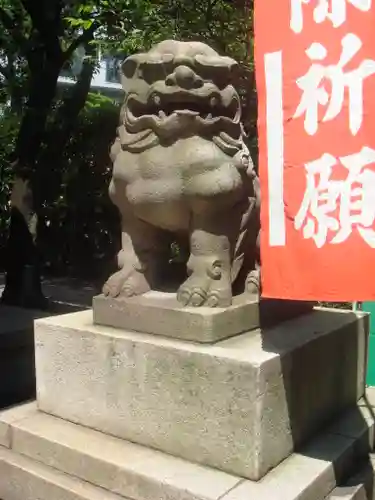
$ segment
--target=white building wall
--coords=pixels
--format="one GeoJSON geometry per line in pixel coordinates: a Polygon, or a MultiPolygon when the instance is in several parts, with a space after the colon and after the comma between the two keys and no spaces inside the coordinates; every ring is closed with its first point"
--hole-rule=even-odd
{"type": "MultiPolygon", "coordinates": [[[[100,51],[98,57],[100,60],[99,65],[93,76],[91,84],[91,89],[94,91],[99,91],[105,94],[107,93],[112,95],[115,94],[122,95],[122,88],[120,83],[108,81],[107,78],[107,62],[108,58],[103,57],[100,51]]],[[[82,59],[84,56],[84,54],[77,54],[75,59],[72,65],[72,73],[79,74],[82,66],[82,59]]],[[[70,78],[66,76],[60,76],[58,79],[58,83],[62,86],[71,85],[75,83],[74,78],[70,78]]]]}

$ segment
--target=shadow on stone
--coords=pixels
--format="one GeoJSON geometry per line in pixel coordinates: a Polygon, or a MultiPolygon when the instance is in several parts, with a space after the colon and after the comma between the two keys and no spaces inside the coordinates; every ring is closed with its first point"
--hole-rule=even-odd
{"type": "Polygon", "coordinates": [[[306,314],[310,313],[316,303],[290,300],[270,299],[266,299],[261,297],[259,303],[259,318],[260,326],[262,329],[274,326],[281,322],[306,314]]]}
{"type": "Polygon", "coordinates": [[[78,311],[84,308],[61,303],[51,302],[48,311],[41,311],[10,306],[0,304],[0,409],[35,398],[35,366],[34,343],[34,320],[44,317],[78,311]]]}
{"type": "Polygon", "coordinates": [[[328,500],[340,500],[340,498],[346,498],[356,500],[375,500],[375,467],[373,455],[374,441],[374,428],[368,425],[368,421],[375,422],[375,416],[373,404],[369,401],[367,395],[365,394],[359,407],[353,410],[353,418],[356,422],[356,429],[367,427],[361,436],[360,449],[356,449],[357,455],[357,464],[356,468],[352,473],[350,478],[344,482],[343,486],[336,489],[328,500]]]}
{"type": "Polygon", "coordinates": [[[374,500],[375,496],[374,485],[374,466],[368,457],[365,462],[361,462],[360,472],[350,479],[344,486],[340,488],[338,496],[333,492],[332,496],[328,500],[352,499],[355,500],[374,500]]]}
{"type": "MultiPolygon", "coordinates": [[[[366,487],[371,494],[366,499],[373,499],[373,484],[374,466],[370,462],[369,454],[374,444],[373,425],[368,422],[374,418],[372,406],[365,400],[365,381],[367,354],[368,317],[364,314],[360,320],[354,312],[325,309],[321,309],[318,321],[314,323],[314,313],[310,314],[313,304],[303,303],[297,304],[290,301],[264,301],[260,307],[260,315],[262,344],[265,351],[279,354],[285,394],[284,398],[287,403],[293,446],[296,452],[305,456],[332,463],[336,485],[354,486],[347,481],[360,469],[362,474],[356,478],[359,482],[366,471],[366,487]],[[287,351],[291,342],[295,342],[294,336],[308,324],[312,331],[311,340],[314,344],[313,348],[306,343],[297,346],[292,356],[287,351]],[[291,330],[289,321],[279,324],[277,328],[272,328],[276,321],[288,319],[288,315],[296,318],[293,323],[299,322],[301,326],[291,330]],[[335,423],[348,411],[348,420],[346,426],[340,420],[340,426],[335,423]],[[327,431],[331,438],[333,433],[342,438],[340,443],[330,439],[326,439],[327,431]],[[322,436],[322,439],[310,441],[312,436],[322,436]],[[357,464],[358,469],[353,471],[353,462],[357,464]],[[328,333],[321,336],[324,327],[328,333]],[[361,406],[356,406],[357,400],[361,400],[361,406]],[[360,442],[354,445],[360,436],[360,442]]],[[[361,495],[358,499],[365,500],[361,495]]],[[[332,500],[340,497],[333,496],[332,500]]]]}

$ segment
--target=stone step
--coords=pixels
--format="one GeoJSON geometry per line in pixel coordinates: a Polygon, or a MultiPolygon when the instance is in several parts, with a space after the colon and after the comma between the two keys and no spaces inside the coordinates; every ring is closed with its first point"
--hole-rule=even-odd
{"type": "Polygon", "coordinates": [[[359,403],[357,413],[349,420],[343,419],[335,429],[341,433],[347,433],[348,428],[352,427],[352,437],[357,436],[357,441],[361,447],[361,459],[353,470],[360,471],[352,474],[349,480],[342,482],[342,485],[338,486],[327,496],[326,500],[371,500],[375,499],[375,468],[374,439],[375,396],[375,387],[367,388],[365,397],[359,403]],[[368,424],[367,430],[363,429],[363,420],[368,424]],[[362,431],[359,430],[362,426],[362,431]]]}
{"type": "Polygon", "coordinates": [[[375,499],[375,456],[371,454],[365,462],[364,462],[360,471],[356,474],[343,486],[336,487],[326,499],[327,500],[371,500],[375,499]]]}
{"type": "Polygon", "coordinates": [[[343,436],[332,434],[325,434],[316,439],[308,446],[302,449],[299,453],[295,453],[277,467],[270,472],[260,482],[244,481],[221,499],[224,500],[322,500],[349,474],[357,458],[356,441],[343,436]]]}
{"type": "Polygon", "coordinates": [[[21,406],[8,411],[7,415],[0,416],[0,434],[8,438],[1,444],[8,445],[15,452],[35,460],[53,468],[76,477],[117,494],[139,500],[168,500],[172,499],[187,500],[195,500],[199,499],[214,500],[224,495],[239,483],[242,479],[223,472],[202,466],[116,438],[98,432],[37,411],[35,405],[26,409],[21,406]],[[7,425],[8,433],[4,432],[7,425]]]}
{"type": "Polygon", "coordinates": [[[124,500],[124,498],[106,491],[81,480],[55,470],[51,468],[21,455],[13,451],[0,446],[0,497],[4,500],[120,500],[124,500]]]}
{"type": "MultiPolygon", "coordinates": [[[[38,411],[35,404],[19,406],[0,414],[0,442],[3,446],[0,458],[0,497],[4,500],[55,500],[49,491],[56,483],[55,479],[43,490],[42,484],[49,481],[47,475],[43,480],[34,471],[32,464],[45,470],[63,473],[62,477],[91,484],[103,491],[112,491],[101,498],[107,499],[125,497],[135,500],[268,500],[323,500],[344,478],[348,477],[355,463],[364,457],[373,443],[374,422],[368,407],[363,401],[335,425],[300,451],[292,455],[259,482],[247,480],[196,464],[74,424],[38,411]],[[30,483],[37,483],[38,495],[28,496],[17,492],[18,482],[23,489],[30,483]],[[15,459],[31,464],[28,469],[15,459]]],[[[87,497],[61,496],[63,500],[87,497]]]]}

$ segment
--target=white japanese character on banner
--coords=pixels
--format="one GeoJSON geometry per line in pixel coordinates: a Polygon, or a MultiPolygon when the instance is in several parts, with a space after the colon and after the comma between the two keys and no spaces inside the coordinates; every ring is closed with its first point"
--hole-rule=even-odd
{"type": "Polygon", "coordinates": [[[375,171],[367,167],[375,162],[375,150],[364,146],[359,153],[339,158],[339,162],[348,172],[345,179],[339,180],[332,178],[333,167],[339,163],[333,155],[325,153],[317,160],[305,164],[307,176],[307,184],[305,194],[300,208],[293,224],[298,231],[302,228],[304,239],[312,238],[319,249],[326,243],[329,231],[336,233],[329,243],[338,244],[344,242],[351,235],[353,228],[357,229],[364,240],[370,247],[375,248],[375,231],[373,227],[375,220],[375,171]]]}
{"type": "MultiPolygon", "coordinates": [[[[359,51],[363,45],[361,41],[355,34],[347,34],[342,40],[342,52],[338,64],[325,66],[318,62],[312,64],[307,73],[296,81],[297,85],[303,92],[302,97],[294,116],[295,118],[305,115],[304,128],[309,135],[314,135],[318,129],[318,117],[319,105],[327,107],[324,117],[323,122],[329,121],[338,116],[345,104],[345,92],[348,92],[349,127],[352,134],[356,135],[362,125],[363,115],[363,84],[365,79],[371,75],[375,74],[375,61],[371,59],[364,59],[357,68],[345,72],[345,67],[359,51]],[[330,93],[326,90],[325,81],[330,82],[330,93]]],[[[305,52],[312,61],[323,61],[327,55],[327,50],[322,44],[314,42],[305,52]]]]}
{"type": "MultiPolygon", "coordinates": [[[[314,21],[317,23],[321,23],[328,19],[332,22],[333,27],[339,27],[346,21],[347,15],[347,5],[348,3],[363,12],[369,11],[373,0],[313,0],[317,4],[313,12],[314,21]]],[[[290,28],[296,33],[301,33],[303,29],[303,5],[311,3],[311,0],[291,0],[291,13],[290,28]]]]}

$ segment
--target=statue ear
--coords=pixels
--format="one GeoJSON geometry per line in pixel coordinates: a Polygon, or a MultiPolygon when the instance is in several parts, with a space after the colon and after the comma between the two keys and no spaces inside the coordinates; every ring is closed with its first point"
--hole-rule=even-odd
{"type": "Polygon", "coordinates": [[[225,68],[231,71],[236,67],[238,67],[238,63],[233,59],[228,57],[214,56],[208,56],[200,54],[195,56],[195,60],[199,65],[204,66],[210,68],[225,68]]]}
{"type": "Polygon", "coordinates": [[[213,80],[221,89],[232,83],[236,80],[239,67],[238,63],[235,60],[228,57],[198,55],[195,58],[195,63],[199,73],[203,77],[208,80],[213,80]]]}

